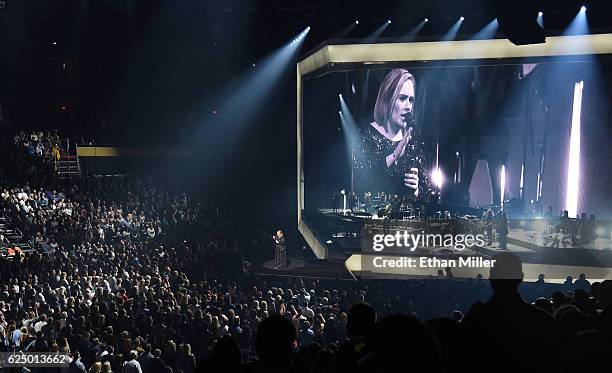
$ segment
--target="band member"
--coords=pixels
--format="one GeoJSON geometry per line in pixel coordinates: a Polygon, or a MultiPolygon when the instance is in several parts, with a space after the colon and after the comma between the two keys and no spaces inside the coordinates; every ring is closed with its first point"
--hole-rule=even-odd
{"type": "Polygon", "coordinates": [[[363,198],[365,211],[366,213],[370,213],[372,210],[372,196],[371,192],[365,192],[363,198]]]}
{"type": "Polygon", "coordinates": [[[277,230],[274,236],[272,236],[275,243],[275,250],[274,267],[278,269],[287,267],[287,259],[284,234],[282,230],[277,230]]]}
{"type": "Polygon", "coordinates": [[[357,205],[358,201],[355,192],[350,192],[347,197],[348,201],[348,206],[351,212],[352,213],[353,213],[359,210],[357,205]]]}
{"type": "Polygon", "coordinates": [[[494,215],[492,209],[487,209],[484,214],[484,218],[486,226],[485,225],[486,229],[488,241],[488,246],[492,246],[493,240],[493,219],[494,215]]]}
{"type": "Polygon", "coordinates": [[[393,219],[399,219],[402,217],[401,208],[401,202],[398,195],[395,195],[393,199],[391,201],[391,208],[390,217],[393,219]]]}
{"type": "Polygon", "coordinates": [[[496,231],[499,236],[499,248],[503,250],[507,250],[507,237],[509,232],[508,221],[507,216],[505,212],[503,212],[500,217],[496,228],[496,231]]]}
{"type": "Polygon", "coordinates": [[[374,121],[361,130],[361,139],[356,148],[354,160],[354,165],[357,177],[358,189],[365,190],[382,190],[389,191],[393,194],[408,195],[410,200],[429,201],[432,196],[426,164],[424,145],[420,139],[420,130],[417,126],[414,115],[415,89],[415,77],[405,69],[393,69],[386,75],[381,84],[374,109],[374,121]]]}
{"type": "Polygon", "coordinates": [[[341,195],[338,192],[334,191],[331,196],[332,209],[334,214],[339,212],[340,206],[341,195]]]}

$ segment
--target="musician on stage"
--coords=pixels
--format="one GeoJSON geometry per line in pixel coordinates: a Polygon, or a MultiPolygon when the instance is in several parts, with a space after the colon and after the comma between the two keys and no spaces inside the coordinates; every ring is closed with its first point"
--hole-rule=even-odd
{"type": "Polygon", "coordinates": [[[275,249],[274,268],[278,269],[287,268],[287,256],[285,244],[285,240],[283,231],[279,229],[272,237],[275,243],[275,249]]]}
{"type": "Polygon", "coordinates": [[[499,248],[503,250],[507,250],[507,238],[509,231],[508,221],[507,217],[506,212],[502,212],[497,223],[496,231],[499,236],[499,248]]]}
{"type": "Polygon", "coordinates": [[[408,195],[408,202],[426,203],[432,201],[432,196],[425,156],[424,145],[420,138],[420,129],[417,125],[414,114],[415,90],[415,77],[406,69],[393,69],[386,75],[381,84],[374,109],[374,121],[361,130],[361,139],[354,152],[354,163],[357,180],[357,187],[362,190],[392,191],[390,193],[402,196],[408,195]]]}
{"type": "Polygon", "coordinates": [[[492,246],[493,242],[493,220],[494,214],[492,210],[493,209],[487,209],[484,214],[484,220],[486,224],[485,228],[486,228],[487,235],[488,241],[488,246],[492,246]]]}
{"type": "Polygon", "coordinates": [[[364,193],[364,197],[363,197],[365,212],[367,213],[371,213],[372,211],[372,195],[370,191],[364,193]]]}

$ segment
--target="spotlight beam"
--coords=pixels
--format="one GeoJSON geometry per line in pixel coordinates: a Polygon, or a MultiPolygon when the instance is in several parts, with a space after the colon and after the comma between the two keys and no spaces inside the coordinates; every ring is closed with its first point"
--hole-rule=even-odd
{"type": "Polygon", "coordinates": [[[497,19],[494,19],[485,26],[472,37],[471,40],[478,40],[493,39],[495,36],[499,27],[499,25],[497,19]]]}
{"type": "Polygon", "coordinates": [[[572,35],[582,35],[589,34],[589,28],[588,21],[586,13],[586,9],[584,5],[576,15],[568,27],[564,30],[562,34],[563,36],[572,35]]]}
{"type": "MultiPolygon", "coordinates": [[[[200,125],[200,134],[201,142],[205,144],[211,143],[209,151],[213,152],[220,158],[230,151],[241,138],[237,136],[227,135],[235,133],[246,133],[252,118],[260,113],[266,101],[274,90],[278,82],[289,69],[295,63],[303,42],[310,29],[309,26],[291,40],[258,63],[256,67],[251,67],[240,76],[224,87],[220,93],[216,95],[214,100],[220,103],[214,119],[209,119],[200,125]],[[213,142],[208,139],[218,139],[213,142]]],[[[200,105],[207,107],[213,106],[205,103],[200,105]]]]}
{"type": "Polygon", "coordinates": [[[390,20],[386,21],[379,27],[375,30],[368,36],[364,39],[364,43],[371,43],[375,42],[386,29],[390,24],[390,20]]]}
{"type": "Polygon", "coordinates": [[[540,11],[538,14],[537,18],[536,20],[540,27],[544,28],[543,12],[540,11]]]}
{"type": "Polygon", "coordinates": [[[359,21],[357,20],[353,22],[352,22],[345,27],[337,33],[332,36],[331,39],[340,39],[344,38],[348,35],[359,25],[359,21]]]}
{"type": "Polygon", "coordinates": [[[411,29],[407,34],[402,37],[402,41],[406,41],[405,42],[414,40],[414,39],[419,33],[423,28],[428,21],[427,17],[411,29]]]}
{"type": "Polygon", "coordinates": [[[449,41],[454,40],[463,22],[464,17],[462,17],[456,21],[446,33],[442,36],[440,40],[443,41],[449,41]]]}
{"type": "Polygon", "coordinates": [[[572,117],[572,123],[570,135],[570,145],[568,161],[567,187],[566,200],[566,209],[571,217],[577,217],[578,209],[577,210],[578,201],[580,178],[580,145],[581,110],[583,86],[583,81],[575,83],[574,90],[573,108],[572,117]]]}
{"type": "Polygon", "coordinates": [[[506,174],[505,165],[502,164],[501,168],[500,183],[500,204],[502,211],[504,208],[505,191],[506,183],[506,174]]]}

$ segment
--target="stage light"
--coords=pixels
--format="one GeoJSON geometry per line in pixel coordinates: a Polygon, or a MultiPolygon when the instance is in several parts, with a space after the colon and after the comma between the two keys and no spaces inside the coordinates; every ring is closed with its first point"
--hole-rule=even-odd
{"type": "Polygon", "coordinates": [[[433,170],[432,175],[432,180],[438,189],[440,190],[444,181],[444,176],[440,168],[437,168],[433,170]]]}
{"type": "Polygon", "coordinates": [[[432,180],[439,190],[441,190],[442,185],[444,181],[444,177],[439,166],[439,143],[437,143],[436,146],[436,163],[435,168],[432,172],[432,180]]]}
{"type": "Polygon", "coordinates": [[[500,203],[503,210],[505,194],[506,178],[506,174],[505,165],[502,165],[501,169],[500,182],[500,203]]]}
{"type": "Polygon", "coordinates": [[[340,114],[338,115],[342,115],[342,111],[337,112],[340,114]]]}
{"type": "Polygon", "coordinates": [[[539,199],[541,196],[542,182],[541,178],[541,174],[542,173],[538,172],[537,177],[536,196],[536,201],[539,201],[539,199]]]}
{"type": "MultiPolygon", "coordinates": [[[[524,182],[524,164],[521,165],[520,183],[519,194],[520,192],[520,198],[524,197],[523,196],[524,182]]],[[[533,204],[533,201],[532,202],[533,204]]]]}
{"type": "Polygon", "coordinates": [[[478,40],[493,39],[495,36],[499,27],[498,23],[497,18],[495,18],[486,25],[471,38],[471,40],[478,40]]]}
{"type": "Polygon", "coordinates": [[[580,178],[580,143],[581,109],[583,86],[583,81],[575,83],[574,90],[572,121],[570,136],[570,145],[568,161],[567,187],[566,200],[566,209],[571,217],[577,217],[578,209],[579,184],[580,178]]]}
{"type": "Polygon", "coordinates": [[[462,16],[460,17],[460,21],[464,21],[465,18],[462,16]]]}
{"type": "Polygon", "coordinates": [[[537,24],[542,28],[544,28],[543,17],[543,13],[541,10],[539,13],[538,11],[538,16],[536,20],[537,24]]]}
{"type": "Polygon", "coordinates": [[[446,33],[442,36],[440,40],[443,41],[449,41],[454,40],[460,28],[463,23],[463,17],[462,17],[454,23],[446,33]]]}
{"type": "MultiPolygon", "coordinates": [[[[215,100],[218,105],[218,114],[213,117],[210,113],[211,104],[207,102],[197,104],[205,108],[205,112],[199,111],[202,115],[202,124],[199,126],[197,136],[211,146],[209,151],[214,152],[221,159],[229,155],[230,151],[235,147],[235,143],[241,139],[242,135],[230,136],[224,136],[227,132],[243,134],[248,132],[253,120],[262,110],[281,80],[295,68],[295,64],[305,37],[299,37],[295,35],[276,50],[264,58],[258,61],[256,69],[246,64],[244,72],[224,85],[218,92],[214,93],[209,100],[215,100]],[[214,126],[205,121],[214,119],[214,126]],[[244,102],[250,103],[245,107],[244,102]],[[234,109],[241,106],[241,110],[234,109]]],[[[214,174],[216,167],[223,167],[223,162],[219,162],[215,167],[211,167],[210,172],[214,174]]]]}
{"type": "Polygon", "coordinates": [[[562,33],[563,36],[572,35],[585,35],[590,33],[587,15],[586,14],[586,7],[582,6],[579,11],[571,22],[567,27],[562,33]]]}
{"type": "Polygon", "coordinates": [[[58,42],[54,41],[53,40],[52,45],[56,46],[54,45],[57,45],[57,43],[58,42]]]}
{"type": "Polygon", "coordinates": [[[428,20],[429,19],[425,18],[411,29],[407,34],[402,37],[402,41],[406,42],[414,40],[414,39],[419,33],[423,28],[428,21],[428,20]]]}
{"type": "Polygon", "coordinates": [[[374,43],[391,23],[391,20],[388,20],[385,22],[379,27],[375,30],[363,40],[363,43],[367,44],[368,43],[374,43]]]}
{"type": "Polygon", "coordinates": [[[330,39],[341,39],[347,37],[347,35],[351,33],[354,28],[358,25],[359,25],[359,20],[354,20],[356,21],[351,22],[345,27],[336,33],[330,36],[330,39]]]}
{"type": "Polygon", "coordinates": [[[342,98],[342,94],[340,93],[337,95],[341,98],[342,98]]]}

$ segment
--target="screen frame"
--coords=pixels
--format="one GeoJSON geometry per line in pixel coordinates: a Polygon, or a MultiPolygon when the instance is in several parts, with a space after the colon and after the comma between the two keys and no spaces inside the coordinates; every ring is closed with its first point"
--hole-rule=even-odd
{"type": "Polygon", "coordinates": [[[516,46],[506,39],[441,41],[428,42],[357,44],[327,44],[297,63],[296,73],[297,174],[297,215],[298,229],[317,257],[323,259],[328,257],[328,252],[323,244],[317,240],[314,234],[301,217],[304,206],[304,187],[305,183],[303,151],[303,80],[315,75],[333,71],[360,68],[382,68],[399,63],[433,63],[439,65],[444,63],[461,61],[461,64],[475,65],[474,61],[478,60],[479,64],[485,60],[496,60],[503,63],[513,59],[526,59],[545,60],[551,57],[562,57],[583,59],[587,56],[600,56],[612,54],[612,33],[603,34],[547,37],[546,43],[516,46]]]}

